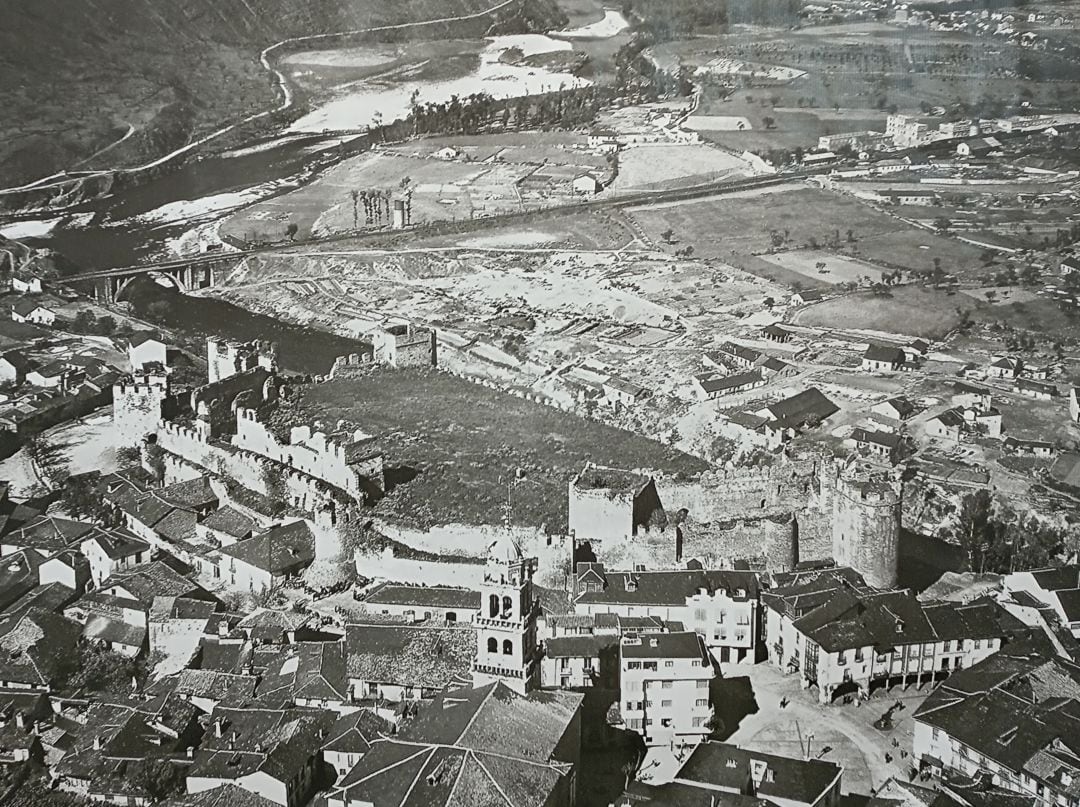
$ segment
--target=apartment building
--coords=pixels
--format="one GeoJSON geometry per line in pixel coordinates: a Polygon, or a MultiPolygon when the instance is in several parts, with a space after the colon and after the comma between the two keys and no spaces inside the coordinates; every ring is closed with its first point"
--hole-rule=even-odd
{"type": "Polygon", "coordinates": [[[712,710],[710,702],[710,685],[714,675],[713,662],[701,636],[693,631],[622,638],[619,645],[620,707],[626,727],[642,735],[647,745],[696,744],[708,735],[712,710]]]}
{"type": "Polygon", "coordinates": [[[695,570],[628,572],[608,572],[598,564],[590,564],[579,574],[575,611],[583,615],[616,614],[625,617],[656,617],[667,622],[678,623],[700,635],[714,658],[721,662],[753,662],[759,633],[759,586],[757,577],[753,572],[724,570],[695,570]]]}

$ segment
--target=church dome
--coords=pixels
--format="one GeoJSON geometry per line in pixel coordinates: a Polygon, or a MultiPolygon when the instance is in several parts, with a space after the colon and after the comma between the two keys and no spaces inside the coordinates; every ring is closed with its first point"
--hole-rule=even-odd
{"type": "Polygon", "coordinates": [[[520,545],[508,534],[501,534],[488,546],[487,553],[487,559],[492,562],[503,564],[516,562],[522,559],[523,555],[520,545]]]}

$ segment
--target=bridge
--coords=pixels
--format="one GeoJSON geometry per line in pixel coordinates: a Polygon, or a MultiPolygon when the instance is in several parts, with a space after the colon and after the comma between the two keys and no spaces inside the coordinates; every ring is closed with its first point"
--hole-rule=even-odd
{"type": "MultiPolygon", "coordinates": [[[[307,247],[336,242],[361,240],[393,233],[413,232],[420,236],[426,235],[424,227],[413,226],[404,231],[377,230],[358,233],[346,233],[310,239],[282,242],[226,252],[212,252],[189,257],[75,274],[62,278],[66,285],[90,286],[95,299],[104,302],[118,301],[136,277],[154,275],[169,282],[181,292],[189,292],[214,286],[217,281],[244,259],[255,254],[279,253],[290,248],[307,247]]],[[[806,179],[815,172],[801,171],[733,181],[716,180],[688,187],[659,191],[647,191],[615,197],[587,200],[578,202],[455,222],[440,222],[459,234],[527,220],[535,216],[690,200],[769,187],[806,179]]]]}
{"type": "Polygon", "coordinates": [[[167,281],[180,292],[190,292],[214,286],[221,275],[229,270],[254,250],[242,252],[215,252],[179,259],[74,274],[61,278],[64,284],[86,288],[96,300],[103,302],[118,302],[135,279],[144,276],[154,276],[167,281]]]}

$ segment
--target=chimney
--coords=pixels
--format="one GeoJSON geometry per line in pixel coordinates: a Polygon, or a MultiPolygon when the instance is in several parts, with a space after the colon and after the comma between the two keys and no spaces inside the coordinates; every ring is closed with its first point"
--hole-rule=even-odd
{"type": "Polygon", "coordinates": [[[16,711],[16,724],[19,729],[26,729],[26,722],[24,714],[20,711],[16,711]]]}
{"type": "Polygon", "coordinates": [[[217,630],[219,638],[227,638],[229,631],[229,627],[227,619],[222,618],[218,625],[218,630],[217,630]]]}
{"type": "Polygon", "coordinates": [[[193,759],[194,753],[194,747],[190,746],[185,749],[187,759],[193,759]]]}
{"type": "Polygon", "coordinates": [[[93,739],[93,750],[101,750],[101,739],[99,735],[95,735],[93,739]]]}
{"type": "Polygon", "coordinates": [[[221,738],[223,735],[223,720],[220,718],[216,718],[214,721],[214,733],[217,738],[221,738]]]}

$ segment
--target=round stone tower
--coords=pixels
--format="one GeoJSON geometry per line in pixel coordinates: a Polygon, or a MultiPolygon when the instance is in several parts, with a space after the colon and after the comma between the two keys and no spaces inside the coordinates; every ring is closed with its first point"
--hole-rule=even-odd
{"type": "Polygon", "coordinates": [[[855,465],[844,465],[836,468],[833,484],[833,557],[838,565],[849,566],[860,572],[870,585],[881,588],[891,588],[897,584],[902,500],[902,483],[897,474],[855,465]]]}

